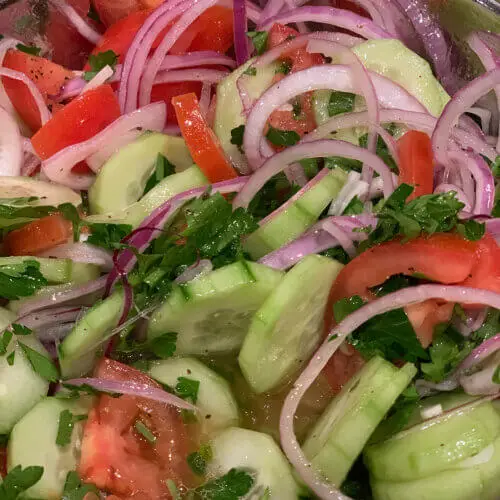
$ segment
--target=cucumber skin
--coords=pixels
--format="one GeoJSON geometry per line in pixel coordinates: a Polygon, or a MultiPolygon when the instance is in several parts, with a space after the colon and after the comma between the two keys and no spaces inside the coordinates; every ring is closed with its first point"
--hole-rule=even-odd
{"type": "Polygon", "coordinates": [[[7,453],[7,461],[8,471],[18,465],[25,467],[33,465],[44,466],[44,472],[41,479],[33,486],[23,494],[23,498],[44,499],[54,500],[62,497],[66,476],[69,471],[76,470],[79,444],[83,430],[83,421],[75,423],[70,444],[64,447],[59,447],[56,442],[60,412],[64,410],[69,410],[75,415],[87,414],[93,399],[86,397],[81,397],[77,400],[65,400],[52,397],[46,397],[35,406],[16,424],[10,436],[7,453]]]}
{"type": "Polygon", "coordinates": [[[337,486],[341,485],[351,467],[377,426],[415,375],[417,371],[414,365],[407,364],[400,369],[379,357],[373,357],[333,400],[321,416],[306,439],[303,448],[305,454],[328,481],[337,486]]]}
{"type": "Polygon", "coordinates": [[[256,311],[282,278],[284,273],[256,263],[245,261],[239,261],[218,269],[183,285],[174,286],[168,298],[154,313],[149,323],[148,338],[154,338],[168,331],[178,332],[176,353],[183,354],[203,355],[218,352],[230,352],[240,347],[250,321],[251,315],[256,311]],[[231,314],[236,310],[242,315],[241,320],[243,324],[238,330],[222,319],[216,318],[222,314],[231,314]],[[219,322],[217,335],[210,335],[210,329],[214,323],[219,322]],[[207,346],[208,341],[201,339],[199,333],[207,332],[212,344],[207,346]]]}
{"type": "Polygon", "coordinates": [[[153,362],[148,374],[157,381],[175,388],[178,377],[186,377],[198,380],[200,384],[198,393],[197,406],[201,414],[200,419],[203,434],[208,435],[239,424],[239,409],[228,382],[221,376],[196,359],[187,357],[183,358],[175,358],[153,362]]]}
{"type": "Polygon", "coordinates": [[[83,358],[89,358],[89,363],[84,363],[85,366],[92,366],[91,360],[95,357],[93,354],[95,349],[103,342],[104,338],[109,331],[116,327],[122,313],[124,296],[122,290],[117,290],[107,298],[96,304],[90,309],[86,313],[76,324],[69,334],[59,346],[59,354],[61,365],[61,369],[64,377],[74,376],[83,370],[79,369],[75,373],[72,369],[72,365],[83,358]]]}
{"type": "Polygon", "coordinates": [[[331,259],[316,255],[311,255],[305,257],[289,271],[254,316],[238,358],[241,369],[247,381],[256,393],[262,393],[276,388],[298,369],[302,363],[308,359],[319,342],[323,332],[324,311],[332,284],[343,265],[331,259]],[[315,308],[315,318],[310,317],[304,307],[315,308]],[[304,297],[304,288],[312,299],[312,304],[304,297]],[[304,342],[304,331],[309,328],[308,342],[304,342]],[[294,327],[300,331],[299,336],[293,336],[294,327]]]}
{"type": "Polygon", "coordinates": [[[462,413],[455,414],[448,419],[431,420],[431,424],[423,423],[400,433],[384,442],[369,446],[365,449],[364,456],[365,463],[373,477],[387,481],[408,481],[424,478],[435,473],[448,470],[461,461],[475,455],[492,443],[500,434],[500,417],[491,403],[487,402],[462,413]]]}
{"type": "Polygon", "coordinates": [[[315,223],[323,211],[338,194],[345,182],[347,175],[342,169],[334,169],[318,183],[271,220],[267,221],[245,239],[244,248],[255,261],[298,237],[315,223]]]}
{"type": "MultiPolygon", "coordinates": [[[[297,500],[304,492],[295,480],[291,467],[279,447],[270,435],[251,430],[233,427],[225,430],[214,438],[211,443],[213,458],[208,464],[207,473],[212,476],[219,476],[225,474],[232,468],[240,468],[254,470],[256,474],[255,485],[253,491],[262,495],[267,488],[269,488],[269,498],[273,500],[297,500]]],[[[255,496],[256,499],[262,496],[255,496]]]]}

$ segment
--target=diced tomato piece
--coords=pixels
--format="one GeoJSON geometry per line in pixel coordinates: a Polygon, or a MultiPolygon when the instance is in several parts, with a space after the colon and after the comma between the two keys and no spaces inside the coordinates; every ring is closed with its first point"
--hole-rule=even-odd
{"type": "Polygon", "coordinates": [[[151,98],[151,102],[165,102],[167,109],[167,124],[177,124],[177,119],[174,107],[172,103],[172,98],[183,94],[194,93],[199,98],[201,93],[202,83],[194,81],[195,82],[179,82],[167,83],[155,85],[152,89],[151,98]]]}
{"type": "Polygon", "coordinates": [[[355,348],[345,342],[332,356],[323,370],[323,374],[326,378],[334,394],[338,394],[342,388],[362,367],[366,362],[359,352],[355,348]]]}
{"type": "Polygon", "coordinates": [[[162,2],[162,0],[92,0],[94,7],[105,26],[110,26],[131,14],[141,10],[150,10],[159,6],[162,2]]]}
{"type": "Polygon", "coordinates": [[[35,255],[39,253],[50,249],[60,244],[68,242],[72,236],[72,224],[62,216],[58,214],[47,216],[29,223],[22,227],[7,234],[4,239],[4,245],[9,255],[17,256],[28,255],[35,255]]]}
{"type": "Polygon", "coordinates": [[[225,53],[233,46],[233,13],[232,9],[220,6],[213,6],[205,11],[193,24],[194,30],[198,32],[189,47],[189,51],[194,52],[194,51],[211,50],[221,53],[225,53]]]}
{"type": "Polygon", "coordinates": [[[410,200],[420,196],[433,193],[434,166],[434,161],[432,145],[430,137],[423,132],[413,130],[407,132],[398,141],[397,146],[399,157],[398,167],[399,169],[399,183],[405,183],[414,186],[414,190],[408,199],[410,200]]]}
{"type": "Polygon", "coordinates": [[[237,173],[233,168],[226,157],[222,148],[217,138],[211,128],[209,127],[201,113],[196,95],[192,93],[174,97],[172,101],[181,131],[193,159],[211,183],[222,181],[237,177],[237,173]]]}
{"type": "MultiPolygon", "coordinates": [[[[177,408],[142,398],[125,395],[115,398],[102,394],[91,411],[85,425],[82,443],[81,458],[78,470],[83,480],[95,484],[100,489],[123,498],[134,498],[155,499],[170,498],[166,484],[166,479],[171,479],[178,485],[189,487],[194,482],[186,458],[188,453],[194,449],[197,438],[197,433],[190,430],[190,436],[177,408]],[[137,421],[141,422],[157,437],[154,443],[149,442],[134,428],[137,421]]],[[[109,359],[103,359],[98,366],[95,374],[97,378],[143,384],[153,387],[161,387],[157,383],[143,373],[131,367],[109,359]]]]}
{"type": "Polygon", "coordinates": [[[50,119],[32,138],[32,145],[39,156],[44,160],[50,157],[62,149],[74,144],[88,140],[114,121],[120,116],[120,108],[116,97],[110,85],[102,85],[94,89],[86,92],[69,103],[50,119]]]}
{"type": "MultiPolygon", "coordinates": [[[[22,73],[29,77],[35,84],[48,104],[51,104],[50,96],[56,96],[65,82],[73,77],[73,72],[44,58],[33,56],[17,50],[9,50],[5,56],[4,61],[4,66],[8,68],[22,73]]],[[[2,82],[9,98],[22,119],[30,128],[33,132],[37,130],[41,127],[40,115],[35,102],[29,90],[24,83],[10,78],[3,77],[2,82]]]]}
{"type": "Polygon", "coordinates": [[[490,234],[486,233],[483,238],[479,241],[476,256],[476,263],[469,276],[463,283],[464,286],[488,290],[496,292],[500,292],[500,249],[498,244],[490,234]]]}

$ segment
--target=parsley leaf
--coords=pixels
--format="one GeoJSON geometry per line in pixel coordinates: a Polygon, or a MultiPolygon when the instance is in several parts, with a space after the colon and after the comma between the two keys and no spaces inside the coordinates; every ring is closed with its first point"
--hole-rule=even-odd
{"type": "Polygon", "coordinates": [[[254,67],[250,65],[243,73],[244,75],[251,76],[256,76],[257,72],[257,69],[254,67]]]}
{"type": "Polygon", "coordinates": [[[87,240],[88,243],[107,249],[114,250],[123,248],[123,244],[121,242],[132,230],[132,226],[127,224],[116,224],[94,223],[87,226],[92,231],[87,240]]]}
{"type": "Polygon", "coordinates": [[[6,358],[8,365],[11,366],[14,364],[15,358],[15,350],[11,352],[6,358]]]}
{"type": "Polygon", "coordinates": [[[279,146],[292,146],[299,142],[300,137],[298,133],[294,131],[281,130],[269,125],[269,128],[266,134],[266,138],[274,145],[279,146]]]}
{"type": "Polygon", "coordinates": [[[365,304],[363,300],[359,295],[355,295],[348,298],[344,298],[334,303],[333,307],[335,322],[339,323],[349,315],[353,312],[360,308],[365,304]]]}
{"type": "Polygon", "coordinates": [[[31,329],[23,325],[15,323],[14,322],[11,326],[12,330],[15,335],[25,336],[29,335],[33,333],[31,329]]]}
{"type": "Polygon", "coordinates": [[[85,498],[87,494],[91,493],[95,494],[96,498],[100,497],[99,496],[99,490],[95,485],[91,484],[83,484],[76,471],[71,471],[67,474],[63,492],[63,500],[90,500],[90,497],[85,498]]]}
{"type": "Polygon", "coordinates": [[[169,332],[154,338],[150,343],[150,349],[157,357],[161,359],[165,359],[169,358],[173,356],[176,350],[177,333],[173,332],[169,332]]]}
{"type": "Polygon", "coordinates": [[[484,236],[485,232],[485,223],[480,223],[471,219],[457,225],[457,229],[458,233],[462,235],[466,239],[472,241],[478,241],[484,236]]]}
{"type": "Polygon", "coordinates": [[[258,55],[262,55],[265,51],[267,47],[268,36],[268,32],[264,31],[251,31],[246,34],[251,40],[253,44],[258,55]]]}
{"type": "Polygon", "coordinates": [[[196,475],[202,476],[206,473],[207,464],[212,458],[212,450],[210,445],[201,445],[199,451],[193,452],[187,456],[187,460],[188,464],[192,470],[196,475]]]}
{"type": "Polygon", "coordinates": [[[333,156],[331,157],[326,157],[324,160],[324,166],[330,169],[341,168],[346,171],[352,171],[361,172],[362,168],[362,163],[358,160],[342,157],[333,156]]]}
{"type": "Polygon", "coordinates": [[[280,173],[270,179],[255,196],[250,203],[248,210],[252,215],[258,219],[264,218],[278,208],[283,203],[296,193],[299,188],[298,186],[291,187],[284,174],[280,173]]]}
{"type": "Polygon", "coordinates": [[[29,361],[34,371],[37,373],[43,378],[51,382],[57,382],[59,379],[59,373],[56,367],[51,360],[38,352],[37,351],[18,341],[18,343],[22,350],[25,355],[29,361]]]}
{"type": "Polygon", "coordinates": [[[330,117],[343,113],[352,112],[354,107],[355,94],[339,91],[333,91],[330,95],[328,106],[328,113],[330,117]]]}
{"type": "Polygon", "coordinates": [[[292,115],[294,119],[298,120],[302,118],[302,106],[300,100],[297,98],[293,100],[292,105],[292,115]]]}
{"type": "Polygon", "coordinates": [[[250,492],[254,484],[254,478],[247,472],[243,470],[232,468],[228,473],[221,477],[212,480],[195,489],[196,498],[202,498],[205,500],[237,500],[242,498],[250,492]]]}
{"type": "Polygon", "coordinates": [[[474,347],[474,343],[466,339],[457,331],[452,327],[445,324],[437,326],[433,338],[433,342],[429,350],[431,362],[421,364],[421,369],[424,374],[425,378],[433,382],[438,383],[445,379],[448,374],[452,372],[459,363],[468,356],[474,347]]]}
{"type": "Polygon", "coordinates": [[[362,201],[357,197],[359,196],[354,196],[354,197],[349,203],[344,210],[343,215],[357,215],[363,213],[364,209],[364,205],[362,201]]]}
{"type": "Polygon", "coordinates": [[[0,338],[0,356],[4,356],[7,352],[8,347],[12,339],[13,335],[12,331],[6,330],[2,335],[0,338]]]}
{"type": "Polygon", "coordinates": [[[492,378],[492,382],[496,384],[500,384],[500,365],[498,365],[493,374],[492,378]]]}
{"type": "Polygon", "coordinates": [[[29,46],[20,43],[16,45],[16,48],[20,51],[30,55],[36,56],[40,56],[41,48],[34,46],[29,46]]]}
{"type": "Polygon", "coordinates": [[[135,430],[140,434],[150,443],[155,443],[157,438],[156,437],[153,433],[141,420],[137,420],[134,425],[135,430]]]}
{"type": "Polygon", "coordinates": [[[176,394],[180,397],[187,400],[190,399],[193,404],[196,404],[197,400],[200,383],[199,381],[185,377],[178,377],[177,382],[175,389],[176,394]]]}
{"type": "Polygon", "coordinates": [[[44,469],[40,466],[29,466],[23,469],[19,464],[11,470],[3,479],[3,481],[0,485],[0,498],[3,500],[15,500],[24,492],[39,481],[43,474],[44,469]]]}
{"type": "Polygon", "coordinates": [[[40,263],[35,260],[26,259],[19,263],[0,266],[0,297],[10,300],[16,300],[22,297],[27,297],[32,295],[37,291],[49,283],[40,271],[40,263]]]}
{"type": "Polygon", "coordinates": [[[241,125],[237,127],[236,127],[231,130],[231,136],[230,143],[239,147],[243,146],[243,138],[245,130],[245,125],[241,125]]]}
{"type": "Polygon", "coordinates": [[[84,81],[89,81],[93,78],[106,66],[110,66],[113,70],[118,62],[118,56],[115,52],[111,50],[106,51],[97,53],[98,54],[91,54],[89,57],[89,63],[91,70],[84,72],[83,77],[84,81]]]}
{"type": "Polygon", "coordinates": [[[376,316],[365,323],[353,332],[349,337],[348,341],[352,345],[366,358],[370,358],[376,355],[380,355],[388,360],[401,359],[411,362],[414,362],[420,359],[428,360],[428,355],[421,345],[403,309],[399,308],[376,316]]]}
{"type": "Polygon", "coordinates": [[[490,308],[487,313],[485,320],[482,326],[471,335],[471,340],[480,343],[496,335],[500,330],[500,310],[490,308]]]}
{"type": "MultiPolygon", "coordinates": [[[[395,161],[391,155],[384,140],[378,135],[376,149],[376,155],[381,158],[384,162],[393,172],[398,173],[398,169],[397,165],[395,161]]],[[[368,134],[363,134],[359,139],[359,144],[361,147],[368,148],[368,134]]]]}
{"type": "Polygon", "coordinates": [[[292,68],[292,64],[288,61],[281,61],[278,65],[275,70],[275,74],[280,74],[288,75],[290,72],[292,68]]]}
{"type": "Polygon", "coordinates": [[[165,178],[175,173],[175,167],[163,154],[158,154],[155,164],[153,173],[148,180],[145,186],[144,193],[145,194],[158,184],[165,178]]]}
{"type": "Polygon", "coordinates": [[[86,419],[88,417],[85,415],[73,415],[68,409],[61,411],[59,417],[58,430],[56,438],[56,444],[61,447],[67,446],[71,441],[71,439],[75,423],[82,420],[86,419]]]}

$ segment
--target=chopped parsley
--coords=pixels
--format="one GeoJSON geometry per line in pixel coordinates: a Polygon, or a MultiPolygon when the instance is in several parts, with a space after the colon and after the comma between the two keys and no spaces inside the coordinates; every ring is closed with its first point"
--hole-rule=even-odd
{"type": "Polygon", "coordinates": [[[362,201],[357,197],[359,196],[354,196],[350,202],[348,204],[344,210],[343,215],[357,215],[363,213],[364,209],[364,205],[362,201]]]}
{"type": "Polygon", "coordinates": [[[44,469],[40,466],[28,466],[23,469],[20,465],[16,465],[3,479],[3,481],[0,485],[0,498],[3,500],[16,500],[27,490],[38,482],[42,477],[44,469]]]}
{"type": "Polygon", "coordinates": [[[355,98],[355,94],[339,91],[334,91],[330,93],[330,98],[328,104],[328,113],[330,117],[335,116],[339,114],[351,112],[353,111],[355,98]]]}
{"type": "Polygon", "coordinates": [[[50,359],[31,348],[18,340],[18,344],[21,348],[26,357],[30,363],[34,371],[43,378],[51,382],[57,382],[59,379],[59,374],[58,370],[54,364],[50,359]]]}
{"type": "MultiPolygon", "coordinates": [[[[376,155],[381,158],[384,162],[393,172],[398,173],[398,168],[396,163],[389,151],[386,144],[379,134],[377,138],[376,151],[376,155]]],[[[359,145],[364,148],[368,148],[368,134],[363,134],[359,139],[359,145]]]]}
{"type": "Polygon", "coordinates": [[[212,480],[199,487],[194,490],[195,498],[202,498],[205,500],[237,500],[246,496],[251,490],[254,484],[254,479],[251,474],[244,470],[232,468],[228,473],[221,477],[212,480]]]}
{"type": "Polygon", "coordinates": [[[196,404],[199,390],[200,381],[185,377],[178,377],[176,386],[175,387],[175,393],[180,397],[186,400],[191,400],[192,404],[196,404]]]}
{"type": "Polygon", "coordinates": [[[158,184],[165,178],[175,173],[175,167],[165,156],[160,153],[157,157],[152,175],[150,177],[146,183],[143,195],[145,194],[158,184]]]}
{"type": "Polygon", "coordinates": [[[8,365],[11,366],[14,364],[15,358],[15,351],[12,351],[6,358],[8,365]]]}
{"type": "Polygon", "coordinates": [[[156,442],[156,437],[153,433],[141,420],[137,420],[134,425],[135,430],[145,438],[148,442],[152,444],[156,442]]]}
{"type": "Polygon", "coordinates": [[[475,241],[479,240],[484,236],[485,232],[485,223],[480,223],[472,219],[463,222],[457,225],[457,229],[458,233],[462,235],[466,239],[471,241],[475,241]]]}
{"type": "Polygon", "coordinates": [[[344,298],[334,303],[333,308],[334,316],[336,323],[339,323],[349,315],[364,305],[365,303],[361,297],[357,295],[348,298],[344,298]]]}
{"type": "Polygon", "coordinates": [[[472,333],[471,338],[475,342],[479,343],[492,337],[496,335],[500,330],[500,310],[489,308],[485,320],[482,325],[479,329],[472,333]]]}
{"type": "Polygon", "coordinates": [[[292,105],[292,115],[294,119],[298,120],[302,118],[302,106],[300,100],[297,98],[293,100],[292,105]]]}
{"type": "Polygon", "coordinates": [[[251,31],[246,34],[251,40],[258,55],[262,55],[266,51],[268,38],[268,32],[264,31],[251,31]]]}
{"type": "Polygon", "coordinates": [[[286,61],[281,61],[277,66],[275,70],[275,74],[282,74],[287,75],[291,72],[292,66],[291,62],[284,60],[286,61]]]}
{"type": "Polygon", "coordinates": [[[256,76],[257,72],[257,69],[251,65],[243,72],[244,75],[251,76],[256,76]]]}
{"type": "Polygon", "coordinates": [[[11,324],[12,332],[16,335],[25,336],[30,335],[33,333],[31,329],[23,325],[16,323],[11,324]]]}
{"type": "Polygon", "coordinates": [[[191,469],[196,475],[202,476],[206,473],[207,464],[212,458],[212,450],[209,444],[204,444],[206,445],[201,445],[199,450],[188,455],[187,458],[187,462],[191,469]]]}
{"type": "Polygon", "coordinates": [[[19,263],[4,265],[0,266],[0,297],[10,300],[16,300],[22,297],[32,296],[36,292],[49,283],[40,271],[40,264],[37,260],[26,259],[19,263]]]}
{"type": "Polygon", "coordinates": [[[500,384],[500,365],[498,365],[493,374],[492,378],[492,382],[496,384],[500,384]]]}
{"type": "Polygon", "coordinates": [[[20,51],[33,56],[39,56],[42,49],[36,46],[29,45],[25,45],[20,43],[16,45],[16,48],[20,51]]]}
{"type": "Polygon", "coordinates": [[[91,500],[86,495],[90,493],[94,494],[99,498],[99,490],[95,485],[87,483],[82,483],[82,482],[76,471],[71,471],[67,474],[63,491],[63,500],[91,500]]]}
{"type": "Polygon", "coordinates": [[[269,128],[266,134],[266,138],[274,145],[279,146],[292,146],[299,142],[300,137],[298,133],[294,131],[281,130],[269,125],[269,128]]]}
{"type": "Polygon", "coordinates": [[[243,144],[243,140],[245,129],[245,125],[241,125],[237,127],[236,127],[231,130],[231,136],[230,143],[239,147],[240,149],[243,144]]]}
{"type": "Polygon", "coordinates": [[[87,225],[91,231],[91,233],[88,238],[87,242],[96,246],[111,250],[122,249],[124,245],[122,241],[132,230],[132,226],[127,224],[116,224],[95,223],[87,225]]]}
{"type": "Polygon", "coordinates": [[[56,444],[61,447],[68,446],[66,445],[70,444],[75,423],[86,419],[88,417],[85,415],[73,415],[70,410],[64,409],[66,410],[61,411],[59,417],[58,430],[56,440],[56,444]]]}
{"type": "Polygon", "coordinates": [[[358,160],[343,157],[333,156],[331,157],[326,157],[324,160],[324,166],[330,169],[341,168],[346,171],[352,171],[361,172],[362,168],[362,163],[358,160]]]}
{"type": "Polygon", "coordinates": [[[111,50],[106,51],[97,53],[98,54],[90,54],[89,59],[90,71],[84,72],[83,77],[84,80],[89,81],[93,79],[104,67],[109,66],[114,70],[118,61],[118,56],[115,52],[111,50]]]}

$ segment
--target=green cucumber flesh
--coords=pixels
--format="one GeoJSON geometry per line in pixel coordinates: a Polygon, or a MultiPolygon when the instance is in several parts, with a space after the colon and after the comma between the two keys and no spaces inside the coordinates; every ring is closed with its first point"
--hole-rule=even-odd
{"type": "Polygon", "coordinates": [[[169,176],[162,180],[139,200],[133,203],[125,209],[100,215],[90,215],[84,219],[90,223],[112,223],[129,224],[136,228],[153,210],[167,201],[173,196],[193,188],[200,187],[208,184],[206,177],[196,165],[192,165],[181,172],[169,176]]]}
{"type": "Polygon", "coordinates": [[[65,400],[52,397],[47,397],[34,406],[14,427],[11,433],[8,446],[8,471],[20,464],[23,468],[34,465],[42,466],[44,470],[41,478],[37,483],[24,493],[23,498],[46,499],[56,499],[62,497],[66,477],[68,472],[75,470],[78,464],[79,446],[83,432],[83,421],[75,423],[70,443],[63,447],[56,445],[60,413],[65,410],[69,410],[73,415],[87,415],[91,400],[82,397],[77,400],[65,400]]]}
{"type": "Polygon", "coordinates": [[[412,364],[406,364],[400,369],[379,357],[373,357],[349,382],[328,406],[305,440],[303,447],[304,452],[316,469],[331,483],[340,486],[352,465],[369,439],[374,430],[415,375],[417,370],[412,364]]]}
{"type": "Polygon", "coordinates": [[[365,462],[372,476],[378,479],[386,481],[407,481],[426,477],[435,473],[453,468],[457,463],[475,455],[492,443],[500,434],[500,417],[490,402],[484,402],[476,406],[469,404],[414,426],[397,434],[386,441],[368,446],[365,450],[364,455],[365,462]]]}
{"type": "Polygon", "coordinates": [[[239,364],[246,379],[255,392],[259,393],[268,391],[279,386],[302,365],[310,356],[322,337],[324,313],[332,283],[343,266],[334,260],[316,255],[311,255],[306,257],[289,271],[254,316],[239,355],[239,364]]]}
{"type": "Polygon", "coordinates": [[[40,272],[50,284],[76,283],[82,283],[97,278],[100,273],[99,266],[85,263],[75,262],[70,259],[48,258],[25,256],[19,257],[0,257],[0,266],[12,266],[20,264],[26,261],[37,261],[40,265],[40,272]]]}
{"type": "MultiPolygon", "coordinates": [[[[34,371],[31,365],[17,341],[19,340],[24,344],[45,356],[49,356],[45,349],[33,334],[19,337],[14,335],[4,356],[0,356],[0,435],[9,433],[18,420],[22,417],[47,394],[49,383],[34,371]],[[13,365],[8,364],[7,357],[15,350],[13,365]]],[[[15,315],[6,309],[0,308],[0,332],[16,319],[15,315]]]]}
{"type": "Polygon", "coordinates": [[[334,169],[314,186],[296,200],[292,202],[279,214],[263,223],[258,229],[248,236],[244,242],[244,249],[256,260],[291,241],[299,236],[316,222],[323,211],[337,195],[344,185],[347,175],[342,169],[334,169]]]}
{"type": "Polygon", "coordinates": [[[270,435],[250,430],[232,427],[219,434],[210,442],[213,458],[208,464],[207,473],[212,476],[221,476],[233,468],[239,468],[246,469],[255,474],[255,484],[252,490],[253,498],[268,498],[274,500],[294,500],[300,497],[302,488],[296,483],[290,466],[278,445],[277,445],[270,435]],[[269,496],[265,497],[266,490],[269,496]]]}
{"type": "Polygon", "coordinates": [[[176,285],[167,299],[154,313],[149,323],[148,336],[153,338],[167,332],[174,332],[178,334],[176,351],[180,354],[195,354],[199,355],[237,350],[241,345],[246,334],[253,314],[262,304],[282,278],[283,273],[259,264],[246,261],[239,261],[211,272],[183,285],[176,285]]]}
{"type": "MultiPolygon", "coordinates": [[[[75,372],[81,372],[83,368],[81,368],[77,360],[93,359],[93,351],[102,344],[111,330],[116,327],[120,318],[122,313],[124,296],[122,290],[117,290],[107,298],[99,302],[86,312],[84,316],[77,322],[72,330],[59,346],[59,354],[61,366],[61,370],[64,377],[75,376],[75,372]]],[[[87,362],[81,366],[88,366],[87,362]]]]}
{"type": "Polygon", "coordinates": [[[239,413],[238,406],[227,381],[221,376],[196,359],[187,357],[183,358],[175,358],[153,362],[148,374],[163,384],[174,388],[179,377],[186,377],[200,382],[196,405],[200,413],[199,419],[201,424],[203,434],[210,434],[228,427],[239,425],[239,413]]]}
{"type": "MultiPolygon", "coordinates": [[[[236,82],[256,59],[252,59],[242,66],[238,68],[218,84],[214,125],[214,130],[225,152],[232,164],[238,168],[240,166],[246,166],[246,159],[240,150],[237,145],[231,143],[231,130],[245,124],[245,117],[243,112],[243,108],[236,82]]],[[[256,68],[256,75],[246,77],[245,84],[250,97],[254,99],[258,98],[266,90],[271,86],[276,73],[277,64],[270,64],[272,65],[256,68]]]]}
{"type": "Polygon", "coordinates": [[[0,198],[4,199],[15,198],[30,198],[34,197],[38,199],[28,203],[31,206],[35,205],[44,206],[57,206],[61,204],[68,203],[78,206],[82,203],[81,195],[71,189],[64,186],[43,181],[28,177],[4,176],[0,185],[0,198]]]}

